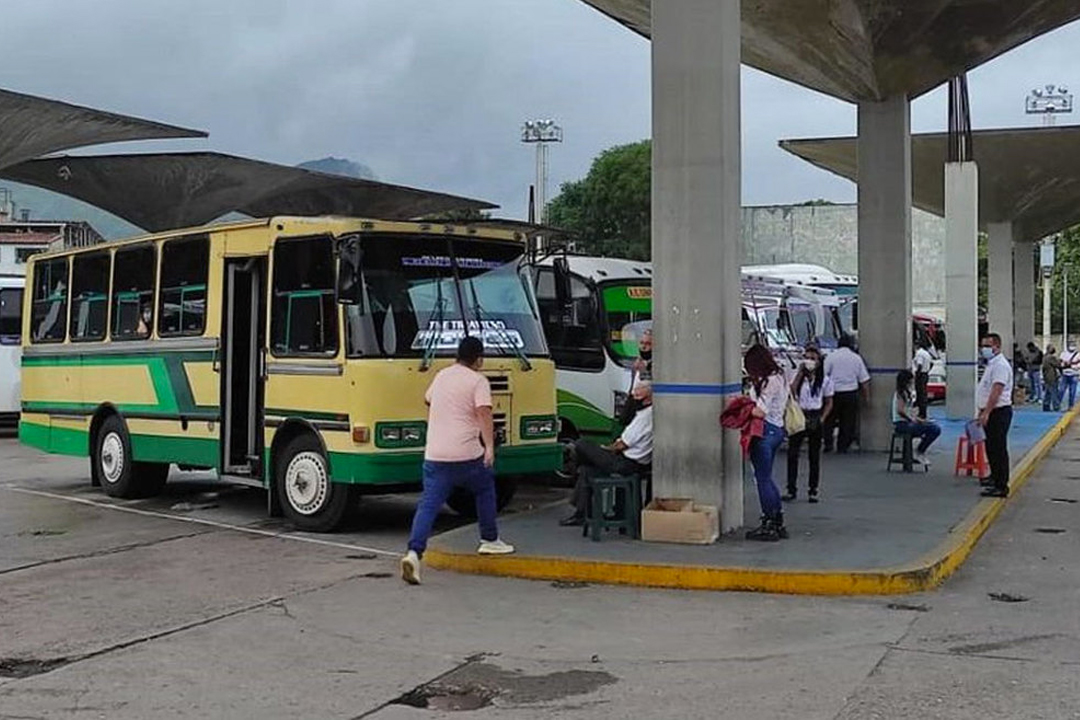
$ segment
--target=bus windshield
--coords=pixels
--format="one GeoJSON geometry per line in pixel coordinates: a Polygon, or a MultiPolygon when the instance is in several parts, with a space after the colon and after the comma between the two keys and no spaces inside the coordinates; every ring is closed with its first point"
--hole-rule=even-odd
{"type": "Polygon", "coordinates": [[[347,346],[350,356],[421,357],[428,355],[452,355],[465,334],[480,336],[489,352],[507,355],[547,355],[547,350],[527,275],[517,267],[524,248],[512,242],[452,239],[444,236],[365,235],[362,240],[363,303],[346,307],[347,346]]]}
{"type": "Polygon", "coordinates": [[[608,284],[603,286],[601,291],[603,308],[607,324],[607,345],[614,359],[623,364],[630,363],[638,358],[638,341],[644,328],[651,327],[652,289],[649,284],[608,284]]]}

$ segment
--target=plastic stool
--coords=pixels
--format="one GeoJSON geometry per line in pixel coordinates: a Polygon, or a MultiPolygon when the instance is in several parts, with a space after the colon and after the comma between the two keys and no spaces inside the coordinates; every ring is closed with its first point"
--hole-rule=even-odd
{"type": "Polygon", "coordinates": [[[589,479],[590,498],[586,511],[585,523],[583,527],[583,536],[591,536],[592,541],[600,541],[603,530],[614,529],[635,539],[640,538],[640,523],[642,492],[642,478],[637,475],[613,475],[589,479]],[[623,496],[621,511],[617,516],[609,518],[607,511],[615,509],[620,491],[623,496]]]}
{"type": "MultiPolygon", "coordinates": [[[[890,447],[887,468],[887,472],[891,471],[892,466],[896,464],[901,465],[904,472],[909,473],[914,472],[914,463],[913,436],[909,434],[894,431],[890,443],[890,447]],[[901,445],[899,455],[897,449],[898,439],[901,445]]],[[[928,472],[929,468],[924,465],[924,471],[928,472]]]]}
{"type": "Polygon", "coordinates": [[[989,470],[985,452],[985,442],[970,443],[969,439],[966,434],[959,436],[957,447],[954,474],[958,476],[963,473],[971,477],[972,471],[976,472],[976,477],[981,480],[989,476],[989,470]]]}

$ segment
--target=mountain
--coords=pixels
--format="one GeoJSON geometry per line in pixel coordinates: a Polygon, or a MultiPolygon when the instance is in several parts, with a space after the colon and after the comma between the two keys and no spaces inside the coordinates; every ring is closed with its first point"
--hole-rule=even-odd
{"type": "Polygon", "coordinates": [[[366,165],[348,159],[331,157],[327,157],[322,159],[303,162],[296,166],[300,168],[324,173],[340,175],[359,179],[376,180],[377,178],[373,171],[366,165]]]}
{"type": "MultiPolygon", "coordinates": [[[[18,218],[20,209],[30,209],[31,219],[52,220],[83,220],[88,222],[107,239],[117,239],[142,234],[142,230],[114,215],[82,201],[42,189],[0,179],[0,187],[11,188],[18,218]]],[[[348,159],[331,157],[308,161],[296,166],[304,169],[362,179],[376,180],[376,176],[368,166],[348,159]]],[[[242,215],[231,213],[224,217],[228,220],[243,219],[242,215]]]]}

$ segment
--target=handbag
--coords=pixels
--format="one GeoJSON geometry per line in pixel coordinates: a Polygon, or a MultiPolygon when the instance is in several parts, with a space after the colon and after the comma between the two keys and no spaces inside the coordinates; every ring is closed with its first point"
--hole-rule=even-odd
{"type": "Polygon", "coordinates": [[[806,418],[805,414],[789,388],[784,416],[784,429],[789,437],[795,435],[802,433],[806,430],[806,418]]]}

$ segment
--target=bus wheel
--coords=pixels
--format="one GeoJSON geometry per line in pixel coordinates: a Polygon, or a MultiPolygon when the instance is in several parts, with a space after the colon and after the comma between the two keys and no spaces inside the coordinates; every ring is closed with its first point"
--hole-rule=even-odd
{"type": "Polygon", "coordinates": [[[331,482],[326,459],[317,440],[309,435],[299,435],[288,442],[275,462],[275,488],[286,518],[298,529],[315,532],[330,532],[340,524],[348,509],[351,494],[347,485],[331,482]]]}
{"type": "Polygon", "coordinates": [[[130,439],[124,423],[119,417],[112,415],[104,420],[98,430],[95,440],[93,461],[95,473],[105,491],[109,496],[123,498],[134,498],[139,496],[137,479],[135,473],[135,464],[132,459],[130,439]]]}
{"type": "MultiPolygon", "coordinates": [[[[464,488],[456,488],[451,494],[447,501],[447,505],[458,514],[467,518],[476,518],[475,498],[473,494],[464,488]]],[[[517,490],[517,481],[515,477],[509,476],[498,476],[496,480],[496,509],[501,512],[512,500],[517,490]]]]}

